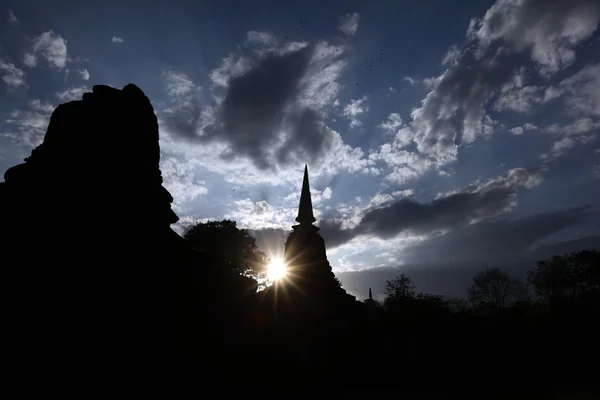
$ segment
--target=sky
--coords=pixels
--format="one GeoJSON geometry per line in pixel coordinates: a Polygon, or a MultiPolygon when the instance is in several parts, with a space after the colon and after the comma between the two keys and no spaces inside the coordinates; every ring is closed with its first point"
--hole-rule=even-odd
{"type": "MultiPolygon", "coordinates": [[[[152,101],[160,125],[161,167],[165,185],[174,197],[173,207],[181,220],[173,228],[179,232],[198,221],[232,219],[255,235],[259,246],[272,257],[282,256],[284,242],[296,217],[304,166],[308,164],[315,217],[326,242],[330,264],[345,288],[359,298],[366,298],[369,286],[380,299],[385,280],[404,273],[412,277],[420,291],[460,297],[476,271],[497,266],[522,279],[540,258],[569,251],[600,247],[600,2],[594,0],[350,1],[305,2],[153,1],[107,0],[103,2],[0,0],[0,173],[21,162],[43,138],[52,110],[59,104],[78,99],[96,83],[120,87],[134,82],[152,101]]],[[[105,137],[119,147],[119,137],[105,137]]]]}

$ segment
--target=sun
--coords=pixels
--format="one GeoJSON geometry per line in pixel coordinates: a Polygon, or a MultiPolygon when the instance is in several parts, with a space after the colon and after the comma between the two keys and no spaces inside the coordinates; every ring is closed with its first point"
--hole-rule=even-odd
{"type": "Polygon", "coordinates": [[[282,259],[278,258],[279,259],[273,259],[268,266],[267,271],[268,278],[273,281],[281,279],[285,277],[287,273],[287,267],[282,259]]]}

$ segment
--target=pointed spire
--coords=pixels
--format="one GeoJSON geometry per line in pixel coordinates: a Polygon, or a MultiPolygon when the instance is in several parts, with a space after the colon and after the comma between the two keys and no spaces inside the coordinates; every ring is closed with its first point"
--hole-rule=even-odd
{"type": "Polygon", "coordinates": [[[310,192],[308,173],[307,165],[305,165],[304,177],[303,182],[300,200],[299,207],[298,215],[295,220],[301,224],[305,223],[307,224],[311,224],[316,221],[313,214],[312,204],[310,192]]]}
{"type": "Polygon", "coordinates": [[[369,300],[373,300],[372,296],[372,292],[370,287],[369,289],[369,300]]]}

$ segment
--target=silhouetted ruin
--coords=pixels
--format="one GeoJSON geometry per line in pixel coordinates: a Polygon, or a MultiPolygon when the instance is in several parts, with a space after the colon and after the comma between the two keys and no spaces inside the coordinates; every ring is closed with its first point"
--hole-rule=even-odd
{"type": "Polygon", "coordinates": [[[169,205],[174,200],[163,186],[159,164],[158,124],[150,101],[137,86],[130,84],[120,90],[98,84],[80,100],[60,105],[53,112],[44,140],[23,163],[7,170],[0,186],[0,238],[7,289],[14,302],[10,314],[9,335],[18,345],[19,357],[14,361],[26,363],[35,354],[43,368],[54,369],[53,360],[60,359],[64,374],[74,377],[84,373],[80,366],[85,364],[87,378],[101,371],[114,378],[142,374],[142,370],[163,371],[165,359],[174,355],[175,347],[183,338],[174,334],[193,335],[188,318],[182,315],[192,302],[188,296],[192,294],[193,273],[186,261],[188,254],[182,238],[169,228],[178,218],[169,205]]]}

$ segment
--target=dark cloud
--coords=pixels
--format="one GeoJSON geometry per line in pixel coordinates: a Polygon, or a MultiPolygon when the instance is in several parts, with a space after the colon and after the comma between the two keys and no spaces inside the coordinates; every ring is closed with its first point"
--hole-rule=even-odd
{"type": "Polygon", "coordinates": [[[600,215],[588,206],[584,206],[570,209],[536,215],[526,218],[515,220],[505,220],[485,222],[468,226],[439,236],[431,237],[426,240],[408,248],[402,250],[402,258],[408,263],[465,264],[499,262],[506,263],[522,260],[530,260],[533,254],[537,251],[535,247],[539,241],[554,234],[577,225],[586,219],[595,218],[600,224],[600,215]]]}
{"type": "Polygon", "coordinates": [[[473,187],[435,199],[429,203],[421,203],[409,198],[403,198],[393,203],[380,207],[368,209],[362,216],[358,225],[351,229],[343,229],[340,220],[323,220],[319,222],[321,233],[330,248],[335,247],[359,235],[369,235],[381,238],[391,238],[403,232],[415,234],[430,234],[440,230],[455,229],[465,225],[492,217],[509,210],[513,209],[516,204],[517,192],[520,187],[534,187],[540,180],[537,171],[520,169],[513,169],[508,172],[506,176],[493,179],[482,185],[473,187]]]}
{"type": "Polygon", "coordinates": [[[468,193],[457,193],[443,198],[437,199],[427,204],[419,203],[411,199],[404,198],[386,207],[378,208],[367,212],[361,221],[358,229],[358,233],[369,233],[383,238],[392,237],[403,231],[410,231],[416,233],[426,233],[440,229],[455,228],[465,224],[474,219],[492,216],[497,214],[510,206],[513,195],[513,190],[509,188],[499,188],[492,191],[468,193]]]}
{"type": "Polygon", "coordinates": [[[270,52],[244,73],[229,79],[225,96],[220,104],[215,106],[210,110],[202,110],[194,99],[189,98],[165,115],[164,119],[171,132],[182,138],[203,143],[216,141],[228,144],[229,150],[223,157],[229,159],[240,156],[249,158],[257,168],[264,170],[275,169],[279,166],[308,162],[316,162],[332,147],[333,136],[330,130],[322,121],[318,111],[302,103],[303,82],[306,78],[314,51],[314,46],[306,46],[283,54],[270,52]]]}

